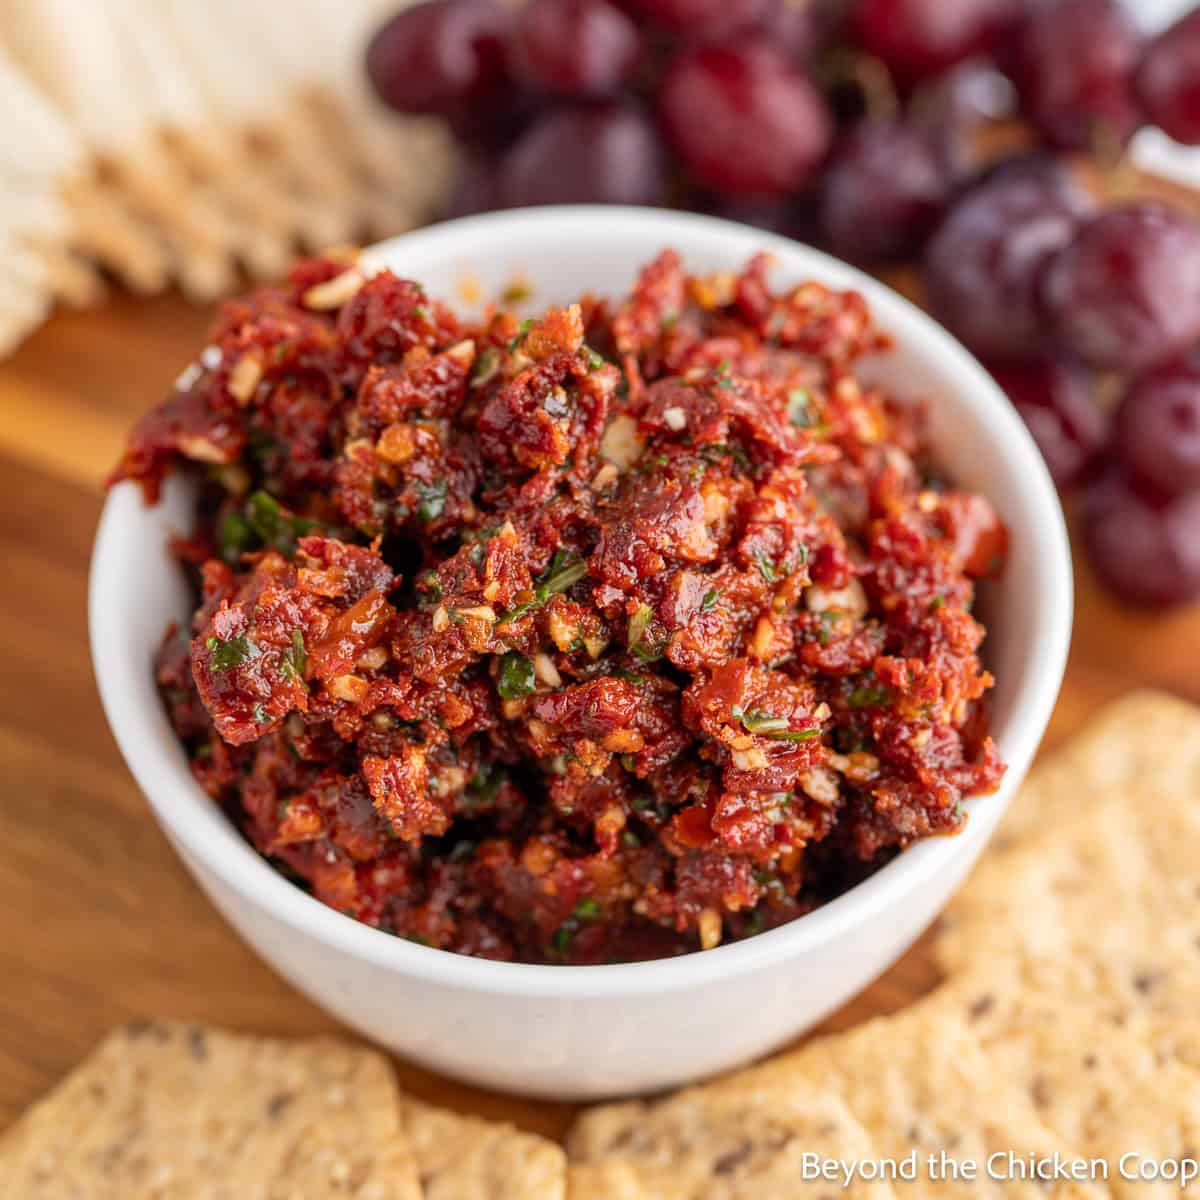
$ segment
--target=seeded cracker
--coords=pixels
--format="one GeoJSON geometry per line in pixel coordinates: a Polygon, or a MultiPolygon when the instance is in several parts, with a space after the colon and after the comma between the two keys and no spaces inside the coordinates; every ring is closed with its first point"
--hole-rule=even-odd
{"type": "Polygon", "coordinates": [[[844,1191],[839,1182],[801,1179],[801,1156],[806,1150],[830,1159],[863,1160],[877,1155],[869,1137],[834,1090],[819,1088],[797,1071],[775,1071],[772,1064],[733,1075],[712,1085],[691,1088],[656,1102],[631,1102],[597,1107],[582,1115],[570,1134],[568,1149],[572,1160],[569,1200],[757,1200],[768,1197],[780,1200],[889,1200],[896,1195],[888,1183],[857,1181],[844,1191]]]}
{"type": "Polygon", "coordinates": [[[1200,1012],[1200,804],[1194,795],[1125,789],[1111,797],[1098,795],[1088,815],[1049,828],[1021,849],[986,861],[946,912],[936,944],[937,959],[950,976],[994,967],[1008,974],[1007,990],[1072,995],[1151,1040],[1175,1039],[1177,1055],[1200,1069],[1200,1040],[1195,1031],[1200,1012]]]}
{"type": "Polygon", "coordinates": [[[563,1200],[566,1186],[566,1157],[560,1146],[544,1138],[519,1131],[510,1125],[486,1121],[430,1106],[405,1097],[400,1107],[404,1132],[416,1160],[424,1200],[563,1200]]]}
{"type": "Polygon", "coordinates": [[[1121,1156],[1135,1154],[1147,1161],[1161,1162],[1196,1156],[1200,1146],[1200,1073],[1182,1064],[1168,1046],[1114,1021],[1085,995],[1042,993],[1014,985],[1008,972],[997,966],[973,978],[955,980],[938,994],[943,1000],[955,1003],[982,1044],[996,1074],[1021,1088],[1029,1096],[1041,1120],[1088,1158],[1103,1158],[1109,1163],[1108,1186],[1114,1196],[1143,1200],[1178,1196],[1178,1182],[1122,1179],[1121,1156]]]}
{"type": "Polygon", "coordinates": [[[852,1112],[870,1134],[877,1154],[898,1159],[915,1149],[923,1165],[917,1183],[899,1184],[897,1190],[931,1200],[935,1197],[996,1197],[1064,1200],[1105,1195],[1104,1189],[1088,1183],[993,1179],[987,1174],[987,1163],[992,1154],[1012,1152],[1018,1157],[1060,1155],[1068,1160],[1081,1157],[1080,1148],[1049,1130],[1024,1090],[1003,1078],[955,1006],[936,994],[895,1016],[873,1020],[851,1031],[815,1041],[766,1069],[791,1068],[840,1091],[852,1112]],[[978,1163],[977,1179],[932,1178],[924,1165],[928,1156],[943,1151],[953,1159],[978,1163]]]}
{"type": "Polygon", "coordinates": [[[1111,795],[1132,786],[1188,795],[1200,803],[1200,708],[1163,692],[1146,690],[1134,692],[1102,708],[1079,733],[1031,772],[1012,804],[989,849],[989,857],[1020,846],[1048,821],[1057,823],[1085,813],[1100,795],[1111,795]]]}
{"type": "Polygon", "coordinates": [[[400,1128],[397,1093],[389,1065],[381,1055],[331,1039],[288,1041],[243,1036],[179,1024],[143,1022],[113,1032],[85,1062],[24,1117],[0,1146],[0,1195],[30,1200],[129,1200],[152,1196],[157,1200],[298,1200],[422,1200],[413,1157],[400,1128]]]}

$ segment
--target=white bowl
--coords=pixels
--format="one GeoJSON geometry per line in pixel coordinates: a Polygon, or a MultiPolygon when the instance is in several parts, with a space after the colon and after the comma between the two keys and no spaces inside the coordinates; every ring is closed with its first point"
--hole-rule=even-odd
{"type": "Polygon", "coordinates": [[[700,216],[629,208],[540,208],[471,218],[412,233],[375,247],[370,259],[424,282],[434,294],[456,302],[463,277],[472,277],[493,297],[518,273],[532,282],[537,303],[564,302],[588,290],[616,296],[630,285],[636,268],[670,245],[698,272],[734,268],[762,248],[773,252],[780,285],[809,279],[862,292],[897,349],[869,367],[872,375],[903,396],[929,398],[936,454],[958,481],[989,496],[1011,529],[1012,553],[1003,577],[985,596],[986,654],[996,678],[993,731],[1009,770],[999,794],[972,800],[964,833],[918,843],[857,887],[812,914],[748,940],[679,958],[626,965],[567,967],[496,963],[427,948],[366,927],[310,898],[262,860],[194,782],[155,690],[151,663],[168,620],[186,617],[189,602],[181,573],[167,552],[167,532],[189,527],[188,487],[174,480],[159,507],[145,507],[132,483],[116,487],[106,502],[93,555],[89,597],[92,652],[104,708],[123,754],[170,840],[215,905],[262,957],[306,995],[362,1034],[433,1070],[496,1089],[557,1099],[587,1099],[661,1089],[745,1063],[814,1025],[889,967],[938,913],[984,847],[1036,750],[1059,689],[1069,639],[1072,589],[1068,542],[1056,494],[1037,450],[1014,410],[976,361],[930,318],[880,283],[812,249],[764,232],[700,216]]]}

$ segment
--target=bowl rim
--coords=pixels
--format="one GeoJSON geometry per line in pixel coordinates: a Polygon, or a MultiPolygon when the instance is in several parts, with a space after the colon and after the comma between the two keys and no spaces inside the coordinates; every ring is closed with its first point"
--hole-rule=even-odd
{"type": "Polygon", "coordinates": [[[544,230],[550,222],[584,236],[600,223],[610,232],[660,230],[664,247],[682,234],[747,240],[832,286],[860,290],[882,327],[957,378],[956,399],[974,408],[1003,448],[1036,516],[1034,627],[1023,684],[1004,728],[996,733],[1009,769],[997,793],[966,802],[970,818],[960,834],[919,841],[849,891],[804,916],[754,937],[681,956],[633,963],[574,966],[497,962],[419,945],[367,926],[330,908],[284,878],[252,848],[192,778],[177,746],[163,745],[154,728],[154,715],[122,692],[140,666],[121,661],[111,632],[123,623],[117,585],[107,566],[143,504],[136,483],[126,482],[111,490],[102,509],[89,572],[88,609],[92,660],[103,707],[123,757],[173,844],[186,860],[194,858],[249,905],[262,908],[283,925],[343,953],[386,969],[434,983],[486,994],[566,999],[676,992],[759,970],[825,945],[884,914],[912,890],[983,846],[1033,757],[1054,706],[1065,667],[1071,629],[1073,583],[1066,523],[1047,469],[1024,424],[983,367],[934,319],[882,282],[805,244],[718,218],[666,210],[594,205],[546,207],[485,214],[429,226],[369,247],[367,264],[380,265],[404,249],[451,249],[463,236],[487,232],[500,240],[544,230]]]}

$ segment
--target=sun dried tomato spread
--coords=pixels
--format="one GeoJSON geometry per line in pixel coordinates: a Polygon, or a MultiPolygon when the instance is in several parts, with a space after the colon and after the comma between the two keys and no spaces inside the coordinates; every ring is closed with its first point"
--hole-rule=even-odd
{"type": "Polygon", "coordinates": [[[288,284],[224,305],[210,345],[136,430],[114,479],[136,479],[153,499],[166,472],[187,461],[200,478],[196,531],[175,549],[195,574],[199,600],[189,630],[170,630],[157,661],[158,684],[198,780],[264,855],[324,903],[393,934],[460,953],[533,962],[597,963],[677,954],[773,928],[847,889],[911,841],[960,828],[963,796],[995,789],[1002,773],[981,700],[993,681],[977,657],[985,628],[970,614],[976,582],[1002,565],[1006,532],[987,500],[945,484],[927,458],[921,410],[858,381],[855,360],[886,348],[860,296],[808,283],[777,294],[759,257],[739,275],[691,277],[668,251],[644,269],[631,295],[615,305],[588,297],[530,322],[501,311],[466,323],[414,282],[321,259],[296,266],[288,284]]]}

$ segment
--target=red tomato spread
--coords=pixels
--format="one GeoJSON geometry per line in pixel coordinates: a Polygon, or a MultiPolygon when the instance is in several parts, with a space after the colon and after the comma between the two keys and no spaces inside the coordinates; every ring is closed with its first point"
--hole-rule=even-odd
{"type": "Polygon", "coordinates": [[[858,380],[855,360],[886,348],[861,297],[809,283],[776,293],[758,257],[742,273],[693,278],[665,251],[619,304],[588,297],[529,322],[502,311],[467,323],[415,282],[322,259],[297,265],[288,283],[224,305],[206,350],[136,429],[114,479],[136,479],[153,500],[165,473],[187,463],[199,480],[196,530],[175,548],[195,578],[197,605],[189,628],[169,631],[157,662],[158,684],[198,781],[269,861],[329,906],[397,936],[464,954],[542,963],[599,963],[680,954],[776,927],[847,889],[912,841],[960,828],[963,796],[995,789],[1002,774],[982,701],[993,681],[978,657],[985,630],[971,614],[976,582],[1002,565],[1007,534],[986,498],[954,489],[930,462],[920,410],[858,380]]]}

